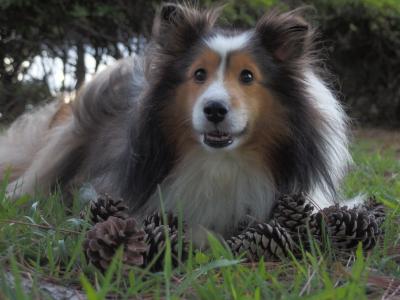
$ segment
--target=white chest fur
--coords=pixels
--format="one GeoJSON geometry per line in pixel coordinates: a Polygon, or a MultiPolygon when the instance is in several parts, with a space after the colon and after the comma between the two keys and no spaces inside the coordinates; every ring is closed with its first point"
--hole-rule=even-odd
{"type": "MultiPolygon", "coordinates": [[[[202,227],[227,237],[233,231],[240,221],[249,216],[255,219],[265,221],[268,217],[274,201],[274,187],[266,172],[257,160],[251,157],[245,156],[233,151],[210,152],[204,149],[196,149],[191,152],[178,164],[173,172],[164,181],[161,185],[161,197],[167,211],[182,211],[184,219],[191,228],[202,227]]],[[[153,210],[160,206],[160,195],[157,193],[151,197],[146,210],[153,210]]]]}

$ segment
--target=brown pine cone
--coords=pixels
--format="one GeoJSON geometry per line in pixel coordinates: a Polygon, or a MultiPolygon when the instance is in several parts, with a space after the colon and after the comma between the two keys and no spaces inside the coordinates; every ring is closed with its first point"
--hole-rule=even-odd
{"type": "Polygon", "coordinates": [[[159,212],[149,216],[144,220],[143,225],[145,233],[146,233],[145,240],[148,246],[145,256],[145,265],[153,263],[151,270],[154,271],[159,271],[163,269],[164,260],[166,245],[166,237],[169,237],[171,247],[172,263],[173,267],[177,267],[181,261],[184,261],[188,255],[188,243],[185,236],[185,224],[183,224],[181,241],[182,245],[181,256],[179,259],[179,249],[178,218],[169,212],[166,216],[167,222],[169,224],[164,224],[162,216],[159,212]]]}
{"type": "Polygon", "coordinates": [[[88,231],[83,246],[87,260],[102,271],[106,271],[110,264],[114,255],[119,247],[123,247],[123,263],[130,266],[142,266],[144,262],[143,253],[147,250],[147,246],[144,240],[145,232],[137,227],[137,223],[134,218],[123,219],[112,216],[105,221],[97,223],[92,229],[88,231]]]}
{"type": "Polygon", "coordinates": [[[274,220],[268,223],[261,223],[249,228],[244,232],[227,240],[227,243],[234,255],[239,255],[245,253],[247,257],[250,261],[257,261],[262,257],[269,259],[280,259],[288,256],[289,252],[293,250],[293,242],[289,233],[274,220]]]}
{"type": "Polygon", "coordinates": [[[333,247],[337,249],[355,249],[360,241],[362,243],[364,250],[369,250],[374,247],[381,233],[377,222],[373,214],[370,214],[366,209],[358,208],[349,209],[346,207],[332,206],[322,210],[315,215],[315,219],[316,233],[317,237],[322,238],[323,233],[326,232],[327,236],[331,241],[333,247]]]}
{"type": "Polygon", "coordinates": [[[299,194],[291,195],[283,195],[279,197],[278,202],[274,210],[273,215],[274,219],[283,227],[288,231],[294,235],[306,233],[307,225],[308,227],[314,207],[308,200],[304,193],[299,194]]]}
{"type": "MultiPolygon", "coordinates": [[[[123,219],[127,219],[129,215],[128,214],[128,207],[124,203],[122,199],[114,199],[108,194],[104,193],[99,196],[95,201],[91,201],[89,209],[90,221],[94,224],[105,221],[111,216],[123,219]]],[[[86,216],[82,212],[81,217],[83,218],[86,216]]]]}
{"type": "Polygon", "coordinates": [[[386,215],[386,209],[384,205],[378,202],[375,196],[372,196],[367,199],[367,201],[363,204],[362,208],[366,210],[372,214],[374,216],[378,226],[382,225],[385,219],[386,215]]]}
{"type": "Polygon", "coordinates": [[[163,216],[160,212],[156,212],[156,213],[150,215],[145,218],[143,222],[143,226],[147,229],[145,230],[150,230],[161,225],[168,225],[171,229],[172,230],[177,231],[179,225],[178,218],[175,216],[170,212],[166,213],[165,217],[167,224],[164,224],[164,220],[163,216]]]}

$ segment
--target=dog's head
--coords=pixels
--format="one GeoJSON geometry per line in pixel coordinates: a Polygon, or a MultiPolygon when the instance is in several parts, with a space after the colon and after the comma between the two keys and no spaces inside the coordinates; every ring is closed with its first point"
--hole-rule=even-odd
{"type": "Polygon", "coordinates": [[[288,91],[278,90],[279,86],[290,89],[296,89],[295,83],[291,86],[291,76],[296,76],[297,68],[307,57],[311,37],[309,25],[295,13],[279,14],[274,13],[267,15],[260,20],[254,29],[243,31],[222,30],[214,25],[219,10],[203,11],[177,5],[166,5],[162,9],[154,30],[155,39],[168,62],[160,80],[170,82],[172,98],[165,111],[165,117],[168,133],[181,147],[194,147],[199,145],[211,151],[227,151],[249,147],[264,148],[291,134],[288,126],[290,110],[296,108],[280,96],[288,91]]]}

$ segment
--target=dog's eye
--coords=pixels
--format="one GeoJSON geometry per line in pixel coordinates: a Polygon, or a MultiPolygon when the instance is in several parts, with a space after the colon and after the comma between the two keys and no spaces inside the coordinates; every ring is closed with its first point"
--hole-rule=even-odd
{"type": "Polygon", "coordinates": [[[197,69],[194,74],[195,81],[198,83],[204,83],[207,77],[207,73],[205,69],[199,68],[201,69],[197,69]]]}
{"type": "Polygon", "coordinates": [[[242,70],[242,72],[240,74],[240,81],[243,83],[248,84],[252,82],[254,78],[253,73],[251,71],[244,69],[246,70],[242,70]]]}

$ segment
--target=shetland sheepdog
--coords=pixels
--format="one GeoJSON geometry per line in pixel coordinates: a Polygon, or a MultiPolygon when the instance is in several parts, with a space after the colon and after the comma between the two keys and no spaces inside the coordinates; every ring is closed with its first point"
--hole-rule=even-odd
{"type": "Polygon", "coordinates": [[[315,30],[295,11],[286,13],[270,12],[263,16],[251,30],[241,30],[218,27],[219,8],[203,10],[186,5],[164,4],[155,18],[151,40],[143,56],[137,55],[120,61],[97,75],[79,91],[72,105],[51,103],[18,119],[0,138],[0,179],[11,169],[11,178],[7,193],[12,198],[39,190],[48,192],[57,185],[66,190],[89,182],[97,192],[105,192],[126,200],[135,216],[140,218],[157,209],[163,200],[165,210],[181,212],[192,233],[194,243],[203,244],[205,231],[211,231],[228,238],[240,223],[250,216],[253,220],[267,221],[278,195],[284,193],[305,193],[321,208],[332,204],[338,198],[337,191],[351,159],[348,149],[347,118],[334,94],[323,80],[324,73],[317,60],[318,52],[315,46],[315,30]]]}

